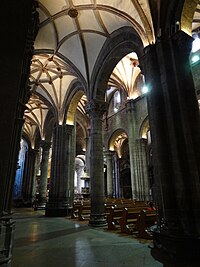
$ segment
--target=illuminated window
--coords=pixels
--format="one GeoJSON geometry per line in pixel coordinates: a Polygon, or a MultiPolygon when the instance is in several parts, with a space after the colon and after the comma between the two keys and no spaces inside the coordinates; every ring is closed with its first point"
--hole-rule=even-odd
{"type": "Polygon", "coordinates": [[[195,63],[200,60],[200,59],[199,55],[194,55],[191,59],[192,63],[195,63]]]}
{"type": "Polygon", "coordinates": [[[121,100],[120,92],[118,91],[117,90],[114,94],[114,112],[117,112],[118,111],[120,106],[121,100]]]}
{"type": "Polygon", "coordinates": [[[195,38],[192,45],[192,53],[194,53],[200,49],[200,39],[197,37],[193,37],[195,38]]]}
{"type": "Polygon", "coordinates": [[[142,88],[142,93],[144,94],[148,93],[149,90],[147,86],[145,84],[142,88]]]}

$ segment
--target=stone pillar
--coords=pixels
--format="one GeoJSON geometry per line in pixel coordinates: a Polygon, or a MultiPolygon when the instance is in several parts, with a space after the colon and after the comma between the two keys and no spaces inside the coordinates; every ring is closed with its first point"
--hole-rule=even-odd
{"type": "Polygon", "coordinates": [[[1,123],[0,144],[1,149],[0,150],[0,241],[1,245],[0,252],[0,265],[7,266],[11,258],[12,248],[12,239],[14,228],[14,222],[12,219],[11,207],[12,209],[12,196],[15,179],[20,142],[23,122],[23,115],[29,89],[28,84],[28,79],[30,72],[30,64],[32,56],[35,31],[34,30],[36,9],[32,8],[35,1],[28,1],[24,0],[19,2],[12,2],[7,1],[4,6],[4,11],[1,17],[2,21],[6,19],[8,13],[10,12],[11,16],[9,22],[1,33],[1,38],[4,39],[11,35],[17,42],[5,42],[1,47],[3,52],[0,57],[1,67],[0,77],[1,81],[0,100],[1,111],[0,118],[1,123]],[[2,62],[9,62],[11,59],[14,65],[6,64],[2,67],[2,62]],[[15,66],[15,70],[13,73],[13,66],[15,66]]]}
{"type": "Polygon", "coordinates": [[[68,152],[67,156],[68,156],[68,194],[69,198],[67,202],[67,206],[68,204],[71,208],[73,206],[74,196],[74,181],[75,165],[76,147],[76,140],[75,127],[70,125],[67,125],[67,134],[69,139],[68,152]]]}
{"type": "Polygon", "coordinates": [[[86,148],[85,159],[85,163],[86,167],[85,169],[87,170],[85,170],[88,175],[90,176],[90,128],[88,128],[87,131],[88,137],[86,139],[86,148]]]}
{"type": "Polygon", "coordinates": [[[39,208],[45,208],[46,204],[47,187],[48,177],[48,171],[49,157],[49,153],[51,146],[51,142],[46,140],[42,140],[40,144],[42,149],[42,157],[40,167],[41,174],[40,175],[39,193],[38,198],[36,204],[36,209],[39,208]]]}
{"type": "Polygon", "coordinates": [[[54,131],[52,149],[52,158],[51,167],[50,182],[49,201],[46,206],[46,216],[64,216],[68,215],[71,211],[72,204],[74,174],[73,172],[72,177],[69,177],[70,171],[70,163],[74,165],[75,159],[71,160],[70,158],[72,155],[72,135],[74,126],[70,125],[56,125],[54,131]]]}
{"type": "Polygon", "coordinates": [[[114,196],[112,197],[119,198],[121,197],[120,192],[120,188],[119,173],[119,159],[117,154],[115,150],[114,152],[113,158],[114,162],[113,161],[114,165],[114,196]]]}
{"type": "Polygon", "coordinates": [[[151,45],[145,48],[144,62],[145,77],[146,83],[150,90],[148,97],[148,101],[149,117],[152,141],[154,176],[156,188],[155,192],[158,203],[159,221],[159,227],[158,231],[154,233],[154,247],[151,254],[167,266],[186,266],[197,266],[199,265],[191,265],[193,261],[199,262],[200,240],[199,238],[200,234],[200,134],[199,111],[190,67],[189,56],[193,39],[183,32],[179,31],[167,39],[161,38],[155,45],[151,45]]]}
{"type": "Polygon", "coordinates": [[[137,195],[138,193],[138,200],[142,200],[147,201],[149,200],[149,189],[150,189],[149,185],[149,181],[147,163],[147,157],[146,150],[147,140],[140,138],[142,139],[137,139],[135,142],[135,149],[136,147],[135,154],[135,164],[137,179],[136,181],[138,190],[137,195]]]}
{"type": "Polygon", "coordinates": [[[136,146],[135,148],[135,142],[136,136],[135,138],[136,132],[135,117],[135,113],[134,100],[132,99],[130,100],[128,100],[126,104],[127,113],[127,117],[128,125],[132,126],[130,127],[128,127],[128,139],[129,149],[130,161],[131,179],[132,194],[132,198],[135,199],[139,200],[138,197],[138,189],[137,184],[136,167],[135,160],[136,162],[135,155],[136,146]]]}
{"type": "Polygon", "coordinates": [[[37,149],[28,148],[26,161],[25,164],[25,169],[23,178],[22,195],[23,199],[23,203],[27,206],[32,206],[32,197],[33,183],[35,167],[35,162],[38,151],[37,149]]]}
{"type": "Polygon", "coordinates": [[[107,164],[107,197],[108,197],[112,198],[114,195],[114,186],[113,169],[113,160],[114,152],[110,151],[106,151],[105,153],[107,164]]]}
{"type": "Polygon", "coordinates": [[[90,118],[90,123],[91,127],[90,132],[90,163],[91,197],[91,214],[89,222],[89,225],[94,226],[101,226],[106,225],[105,209],[104,204],[104,172],[103,149],[103,140],[102,125],[102,121],[103,115],[106,110],[107,106],[104,101],[92,100],[87,104],[86,109],[89,114],[90,118]]]}
{"type": "Polygon", "coordinates": [[[32,203],[35,203],[36,198],[36,194],[37,180],[37,175],[39,171],[40,167],[40,161],[41,153],[41,149],[35,149],[36,153],[35,158],[35,163],[34,170],[33,179],[32,194],[31,193],[32,197],[31,196],[32,200],[32,203]]]}

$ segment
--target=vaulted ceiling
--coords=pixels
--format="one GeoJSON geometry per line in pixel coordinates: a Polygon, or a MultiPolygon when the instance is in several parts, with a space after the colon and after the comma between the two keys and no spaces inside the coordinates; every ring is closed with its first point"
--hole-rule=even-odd
{"type": "MultiPolygon", "coordinates": [[[[39,0],[38,13],[39,11],[39,31],[34,44],[35,52],[32,60],[30,80],[32,94],[25,113],[25,125],[24,130],[31,140],[37,127],[43,139],[44,137],[44,119],[46,118],[47,108],[55,115],[55,121],[63,122],[64,120],[67,99],[69,96],[69,92],[77,80],[81,84],[83,92],[87,95],[87,89],[89,86],[94,67],[105,41],[109,39],[112,33],[122,27],[127,26],[134,28],[137,33],[140,37],[144,46],[155,42],[153,24],[148,0],[39,0]],[[34,106],[33,101],[35,98],[39,104],[38,97],[42,103],[34,106]]],[[[140,74],[140,70],[137,64],[137,58],[134,54],[128,55],[118,63],[111,76],[110,85],[118,87],[124,87],[129,97],[139,92],[134,92],[134,83],[136,79],[140,74]],[[124,76],[129,77],[125,82],[124,76]]],[[[200,24],[200,6],[198,5],[194,16],[193,25],[193,30],[197,29],[200,24]]],[[[86,97],[80,101],[78,108],[84,115],[83,101],[85,103],[86,97]]]]}

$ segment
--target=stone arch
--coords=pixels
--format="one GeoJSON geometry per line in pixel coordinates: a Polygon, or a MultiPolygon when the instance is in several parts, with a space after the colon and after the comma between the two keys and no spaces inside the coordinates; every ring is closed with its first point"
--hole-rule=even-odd
{"type": "Polygon", "coordinates": [[[55,123],[55,119],[54,114],[50,111],[49,111],[45,121],[44,130],[44,132],[45,140],[50,141],[51,141],[53,133],[53,131],[55,123]]]}
{"type": "Polygon", "coordinates": [[[125,141],[125,134],[126,135],[126,138],[128,138],[128,135],[124,129],[120,128],[121,129],[117,129],[111,136],[108,142],[108,150],[113,151],[115,151],[115,147],[117,151],[116,151],[119,158],[120,158],[121,152],[121,150],[120,149],[123,143],[123,139],[121,144],[119,144],[120,146],[118,150],[115,146],[115,145],[117,138],[120,138],[118,137],[122,136],[122,139],[123,137],[122,135],[124,134],[124,139],[125,141]]]}
{"type": "Polygon", "coordinates": [[[112,33],[110,38],[106,41],[99,55],[94,68],[91,79],[90,94],[90,99],[98,99],[104,101],[105,97],[105,91],[106,91],[109,78],[113,70],[116,65],[125,55],[134,51],[138,55],[139,59],[143,54],[143,44],[140,37],[134,29],[130,27],[124,27],[119,29],[112,33]]]}
{"type": "Polygon", "coordinates": [[[190,35],[192,34],[192,22],[197,5],[200,2],[197,0],[185,0],[184,3],[181,15],[181,22],[180,26],[181,30],[190,35]]]}
{"type": "Polygon", "coordinates": [[[140,138],[144,138],[147,139],[147,133],[149,129],[149,122],[148,115],[143,121],[140,128],[139,132],[139,136],[140,138]]]}
{"type": "Polygon", "coordinates": [[[66,108],[65,112],[64,121],[69,125],[74,125],[75,121],[75,117],[74,116],[79,102],[81,98],[85,93],[84,88],[80,82],[78,81],[76,81],[72,86],[69,91],[69,94],[66,94],[65,99],[65,104],[66,108]]]}

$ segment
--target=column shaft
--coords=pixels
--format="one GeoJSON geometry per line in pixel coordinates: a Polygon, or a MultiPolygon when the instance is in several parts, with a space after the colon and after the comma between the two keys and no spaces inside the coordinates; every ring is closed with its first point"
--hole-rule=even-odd
{"type": "Polygon", "coordinates": [[[46,204],[47,189],[48,175],[49,154],[49,153],[51,145],[51,142],[46,140],[42,140],[41,143],[42,153],[42,157],[40,167],[41,174],[40,175],[39,193],[36,205],[36,208],[45,208],[46,204]]]}
{"type": "Polygon", "coordinates": [[[129,127],[128,128],[128,140],[129,148],[130,162],[131,180],[132,194],[132,198],[135,199],[139,200],[139,194],[138,196],[139,187],[138,189],[137,177],[136,158],[136,148],[135,144],[136,134],[135,115],[134,100],[130,100],[126,103],[127,113],[127,118],[129,127]]]}
{"type": "Polygon", "coordinates": [[[27,152],[27,156],[25,164],[25,170],[23,178],[23,186],[22,191],[23,201],[26,206],[32,206],[32,196],[33,182],[35,167],[35,163],[36,155],[38,151],[34,149],[30,148],[29,148],[27,152]]]}
{"type": "Polygon", "coordinates": [[[35,161],[34,171],[33,178],[32,192],[31,195],[32,203],[35,203],[36,198],[36,194],[37,180],[37,175],[39,171],[40,167],[40,163],[41,151],[40,149],[34,149],[36,150],[35,161]]]}
{"type": "Polygon", "coordinates": [[[107,197],[113,197],[114,193],[114,187],[113,170],[113,159],[114,153],[112,151],[108,151],[104,154],[106,155],[107,167],[107,197]]]}
{"type": "Polygon", "coordinates": [[[136,146],[135,155],[135,166],[137,173],[137,181],[136,179],[138,191],[137,193],[138,195],[138,200],[142,200],[145,201],[149,200],[149,188],[150,190],[149,184],[147,167],[147,163],[146,146],[146,140],[144,139],[137,139],[135,142],[135,148],[136,146]]]}
{"type": "Polygon", "coordinates": [[[115,150],[114,155],[114,163],[113,161],[114,165],[114,196],[115,198],[119,198],[121,197],[120,194],[120,188],[119,173],[119,161],[118,156],[115,150]]]}
{"type": "Polygon", "coordinates": [[[74,165],[75,159],[69,159],[72,155],[72,131],[75,126],[67,125],[56,125],[54,132],[52,148],[52,160],[51,167],[50,182],[49,201],[46,207],[46,216],[65,216],[71,211],[72,203],[73,189],[74,173],[70,175],[70,163],[74,165]]]}
{"type": "Polygon", "coordinates": [[[180,31],[167,39],[163,38],[154,45],[149,46],[145,50],[144,62],[146,83],[150,88],[148,100],[150,127],[152,135],[152,143],[154,174],[156,189],[156,196],[159,204],[160,230],[156,233],[154,233],[155,247],[174,261],[197,259],[199,253],[200,245],[198,238],[200,234],[200,151],[200,135],[199,112],[189,61],[189,55],[191,47],[192,38],[180,31]]]}
{"type": "Polygon", "coordinates": [[[86,109],[90,116],[90,122],[91,126],[90,135],[90,167],[91,189],[91,214],[89,224],[92,226],[101,226],[106,224],[105,212],[104,201],[104,173],[103,150],[103,144],[102,121],[102,116],[106,109],[106,103],[102,101],[93,100],[87,104],[86,109]]]}

